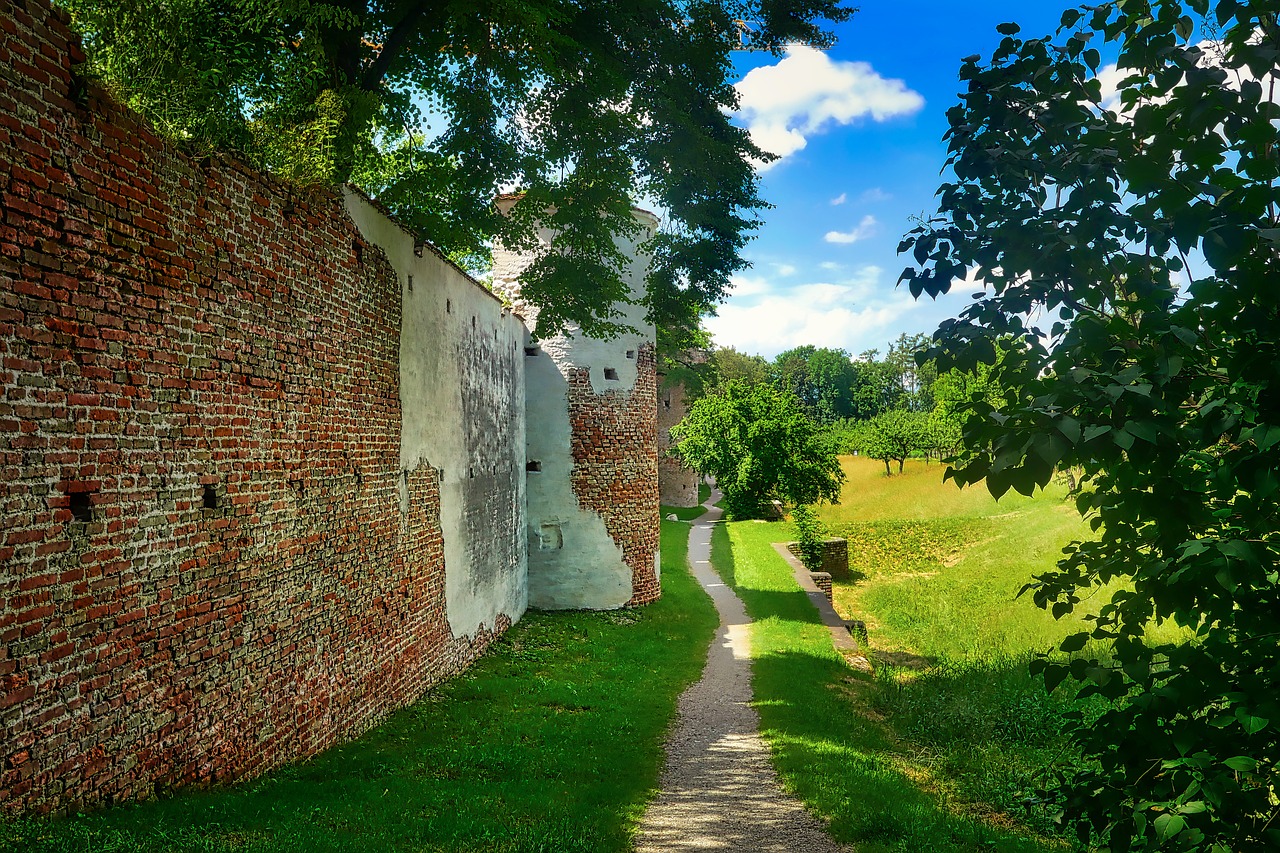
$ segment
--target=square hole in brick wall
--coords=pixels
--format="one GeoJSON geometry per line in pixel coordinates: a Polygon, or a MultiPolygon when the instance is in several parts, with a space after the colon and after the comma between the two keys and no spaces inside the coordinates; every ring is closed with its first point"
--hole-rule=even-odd
{"type": "Polygon", "coordinates": [[[70,512],[74,521],[83,522],[92,522],[92,498],[90,492],[73,492],[68,495],[70,512]]]}
{"type": "Polygon", "coordinates": [[[604,368],[604,378],[607,380],[618,380],[618,374],[616,368],[604,368]]]}
{"type": "Polygon", "coordinates": [[[215,484],[205,484],[203,487],[202,503],[203,509],[210,510],[214,510],[218,508],[218,499],[217,488],[215,484]]]}
{"type": "Polygon", "coordinates": [[[529,460],[526,464],[526,472],[541,472],[542,469],[540,461],[534,460],[529,460]]]}

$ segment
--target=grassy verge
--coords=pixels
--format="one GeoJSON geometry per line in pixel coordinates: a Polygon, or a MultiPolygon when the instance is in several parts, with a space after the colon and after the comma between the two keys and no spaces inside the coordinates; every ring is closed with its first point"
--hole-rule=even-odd
{"type": "Polygon", "coordinates": [[[706,511],[706,507],[700,505],[695,507],[676,507],[663,505],[660,509],[662,518],[666,519],[671,515],[675,515],[678,520],[684,522],[692,521],[703,515],[706,511]]]}
{"type": "MultiPolygon", "coordinates": [[[[834,838],[857,844],[860,853],[891,851],[1005,851],[1017,853],[1063,849],[1059,844],[1037,837],[1026,825],[954,781],[954,771],[914,726],[928,728],[935,723],[926,714],[913,718],[891,702],[902,697],[892,692],[896,681],[886,683],[850,669],[832,647],[828,632],[770,543],[787,538],[790,525],[741,522],[718,527],[713,538],[713,564],[742,597],[755,623],[751,634],[756,702],[761,715],[762,733],[769,742],[785,785],[828,821],[834,838]]],[[[991,745],[980,738],[972,742],[975,748],[991,745]]],[[[944,717],[955,710],[934,706],[944,717]]]]}
{"type": "Polygon", "coordinates": [[[658,781],[663,741],[680,691],[698,677],[717,622],[713,606],[686,570],[687,525],[662,524],[663,599],[647,608],[606,613],[528,613],[481,661],[359,740],[241,786],[185,793],[69,819],[0,823],[0,850],[43,851],[393,851],[544,851],[592,853],[629,850],[637,822],[658,781]]]}
{"type": "Polygon", "coordinates": [[[706,483],[698,482],[698,506],[690,507],[681,507],[661,505],[661,518],[665,519],[674,514],[679,521],[692,521],[703,515],[706,511],[705,503],[710,495],[710,488],[706,483]]]}

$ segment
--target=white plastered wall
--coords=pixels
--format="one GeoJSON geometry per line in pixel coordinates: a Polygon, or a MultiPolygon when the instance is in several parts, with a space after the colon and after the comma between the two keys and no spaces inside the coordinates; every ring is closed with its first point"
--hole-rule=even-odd
{"type": "MultiPolygon", "coordinates": [[[[543,341],[528,341],[525,360],[527,458],[541,469],[527,474],[528,514],[529,605],[541,609],[613,609],[625,605],[632,597],[632,572],[598,513],[580,507],[570,481],[573,466],[567,380],[572,370],[586,367],[594,393],[630,393],[636,384],[639,348],[655,342],[656,329],[645,321],[646,308],[637,304],[620,305],[619,321],[636,329],[611,340],[593,339],[571,330],[543,341]],[[606,368],[617,377],[606,378],[606,368]]],[[[532,259],[498,248],[494,252],[494,288],[520,307],[530,327],[536,323],[536,312],[521,303],[519,277],[532,259]]],[[[657,219],[651,213],[635,211],[643,230],[620,246],[631,262],[625,273],[635,299],[643,296],[651,256],[640,249],[657,228],[657,219]]],[[[545,230],[538,235],[543,246],[550,245],[552,234],[545,230]]]]}
{"type": "Polygon", "coordinates": [[[400,279],[403,301],[400,349],[401,466],[405,471],[428,465],[440,472],[441,525],[444,543],[447,615],[453,636],[473,635],[483,626],[492,629],[500,614],[517,622],[528,605],[524,453],[525,435],[523,348],[525,329],[520,320],[489,292],[428,248],[415,249],[415,240],[358,193],[346,189],[346,208],[367,241],[384,251],[400,279]]]}

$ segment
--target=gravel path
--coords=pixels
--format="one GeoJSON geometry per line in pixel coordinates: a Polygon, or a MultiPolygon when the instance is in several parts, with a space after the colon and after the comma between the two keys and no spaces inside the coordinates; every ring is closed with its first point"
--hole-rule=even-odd
{"type": "MultiPolygon", "coordinates": [[[[746,853],[834,853],[851,849],[837,845],[827,836],[820,821],[804,809],[798,801],[782,792],[766,746],[760,738],[758,713],[749,704],[752,698],[748,628],[750,620],[741,601],[710,566],[710,538],[714,523],[720,521],[721,511],[714,507],[692,524],[688,554],[694,575],[711,596],[722,620],[700,681],[687,689],[680,699],[678,720],[666,743],[667,761],[661,780],[662,789],[641,822],[636,852],[730,850],[746,853]]],[[[713,490],[708,506],[721,497],[713,490]]]]}

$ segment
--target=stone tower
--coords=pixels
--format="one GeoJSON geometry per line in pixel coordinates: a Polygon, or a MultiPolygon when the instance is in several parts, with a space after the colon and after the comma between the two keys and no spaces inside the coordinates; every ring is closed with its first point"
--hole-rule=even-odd
{"type": "MultiPolygon", "coordinates": [[[[586,337],[575,328],[547,340],[525,340],[528,568],[529,606],[542,609],[608,609],[651,602],[660,596],[658,553],[659,523],[655,330],[641,305],[622,304],[620,321],[637,330],[607,341],[586,337]]],[[[532,329],[537,316],[520,301],[520,277],[533,258],[495,247],[493,261],[493,288],[513,303],[532,329]]],[[[644,229],[622,247],[632,263],[624,273],[636,297],[643,295],[650,257],[639,249],[659,225],[655,215],[637,209],[634,214],[644,229]]],[[[508,195],[497,202],[507,211],[520,199],[508,195]]],[[[541,245],[551,245],[550,231],[539,233],[541,245]]]]}
{"type": "Polygon", "coordinates": [[[663,505],[679,507],[693,507],[698,505],[699,479],[696,473],[683,465],[668,453],[671,444],[669,430],[683,419],[688,412],[686,386],[679,376],[659,376],[657,413],[659,461],[658,470],[660,501],[663,505]]]}

